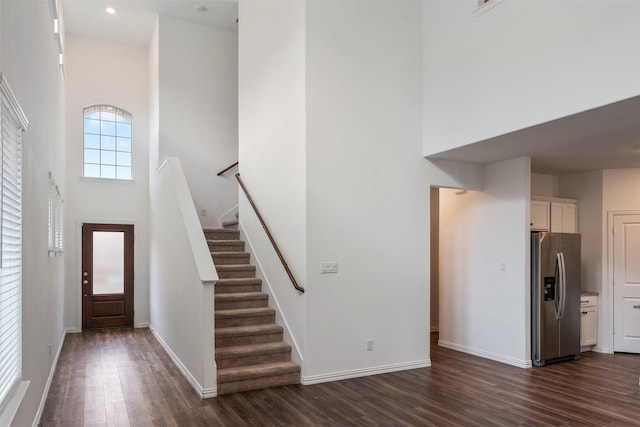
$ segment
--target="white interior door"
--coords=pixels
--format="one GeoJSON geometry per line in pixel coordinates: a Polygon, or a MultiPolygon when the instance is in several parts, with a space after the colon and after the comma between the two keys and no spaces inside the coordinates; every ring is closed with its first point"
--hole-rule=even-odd
{"type": "Polygon", "coordinates": [[[621,352],[640,353],[640,215],[615,215],[614,220],[613,251],[614,293],[614,351],[621,352]]]}

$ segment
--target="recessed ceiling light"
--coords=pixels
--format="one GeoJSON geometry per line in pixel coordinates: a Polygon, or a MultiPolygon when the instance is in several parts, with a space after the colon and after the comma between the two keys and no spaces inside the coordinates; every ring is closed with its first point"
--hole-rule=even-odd
{"type": "Polygon", "coordinates": [[[107,13],[112,15],[116,14],[116,9],[112,7],[107,7],[105,10],[107,13]]]}
{"type": "Polygon", "coordinates": [[[198,12],[207,12],[208,8],[206,6],[202,5],[198,6],[196,8],[197,13],[198,12]]]}

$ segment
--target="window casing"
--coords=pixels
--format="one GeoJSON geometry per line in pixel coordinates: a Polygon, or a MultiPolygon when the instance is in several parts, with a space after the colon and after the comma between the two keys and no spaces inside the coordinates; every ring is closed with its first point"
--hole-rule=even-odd
{"type": "Polygon", "coordinates": [[[84,131],[84,177],[132,180],[132,151],[131,114],[114,106],[106,105],[93,105],[83,109],[84,131]]]}

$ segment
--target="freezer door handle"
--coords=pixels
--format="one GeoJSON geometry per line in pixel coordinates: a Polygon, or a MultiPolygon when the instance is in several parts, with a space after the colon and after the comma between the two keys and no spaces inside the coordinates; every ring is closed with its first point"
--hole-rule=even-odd
{"type": "Polygon", "coordinates": [[[560,291],[559,312],[558,319],[562,319],[564,315],[565,308],[566,302],[566,291],[567,287],[566,278],[566,270],[564,258],[564,254],[561,252],[557,254],[558,256],[559,265],[560,287],[560,291]]]}

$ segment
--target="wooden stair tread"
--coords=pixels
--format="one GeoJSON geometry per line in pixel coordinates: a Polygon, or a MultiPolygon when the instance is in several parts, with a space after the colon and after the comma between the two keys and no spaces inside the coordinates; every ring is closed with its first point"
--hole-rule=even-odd
{"type": "Polygon", "coordinates": [[[259,378],[280,375],[290,373],[300,373],[300,366],[293,362],[289,361],[287,362],[278,362],[255,365],[218,369],[218,382],[242,381],[240,380],[259,378]]]}
{"type": "Polygon", "coordinates": [[[217,348],[216,347],[215,358],[217,360],[240,357],[259,356],[276,353],[291,352],[291,346],[283,341],[279,341],[279,342],[251,344],[217,348]]]}
{"type": "Polygon", "coordinates": [[[249,284],[256,284],[261,285],[263,281],[259,278],[221,278],[215,283],[220,284],[229,285],[240,284],[244,285],[249,284]]]}

